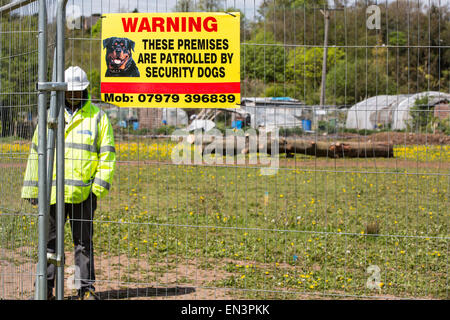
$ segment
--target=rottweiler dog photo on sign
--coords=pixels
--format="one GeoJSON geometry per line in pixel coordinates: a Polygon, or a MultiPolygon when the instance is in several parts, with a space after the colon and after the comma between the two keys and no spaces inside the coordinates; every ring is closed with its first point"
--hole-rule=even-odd
{"type": "Polygon", "coordinates": [[[104,77],[139,77],[140,73],[135,62],[132,57],[132,50],[134,53],[135,42],[127,38],[111,37],[103,40],[103,48],[107,50],[106,55],[106,60],[107,70],[104,77]]]}

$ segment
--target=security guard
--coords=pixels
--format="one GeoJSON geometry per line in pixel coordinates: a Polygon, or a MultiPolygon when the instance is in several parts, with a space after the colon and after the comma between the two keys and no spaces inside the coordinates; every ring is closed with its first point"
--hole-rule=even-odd
{"type": "MultiPolygon", "coordinates": [[[[111,187],[115,166],[116,157],[113,130],[107,115],[98,107],[92,104],[87,88],[89,84],[86,74],[79,66],[68,68],[65,72],[65,82],[69,83],[65,98],[65,217],[69,216],[74,246],[75,264],[79,269],[81,287],[78,291],[79,299],[98,299],[93,285],[95,281],[93,245],[93,222],[94,212],[97,207],[97,198],[102,198],[107,194],[111,187]]],[[[38,157],[37,153],[38,131],[36,127],[27,164],[22,191],[22,198],[28,199],[32,204],[36,204],[38,196],[38,157]]],[[[52,190],[50,202],[49,233],[47,248],[47,253],[55,253],[56,245],[56,163],[53,172],[52,190]]],[[[56,267],[52,264],[48,264],[47,271],[48,299],[54,299],[53,291],[56,267]]]]}

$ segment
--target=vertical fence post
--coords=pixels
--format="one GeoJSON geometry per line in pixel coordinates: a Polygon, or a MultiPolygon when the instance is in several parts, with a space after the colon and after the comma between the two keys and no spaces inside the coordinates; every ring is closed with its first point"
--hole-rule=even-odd
{"type": "MultiPolygon", "coordinates": [[[[64,187],[65,167],[64,168],[65,138],[65,122],[64,111],[65,91],[57,91],[57,106],[60,108],[58,118],[57,141],[56,169],[57,173],[56,189],[57,213],[56,226],[57,230],[56,249],[57,256],[60,262],[57,268],[56,281],[56,299],[62,300],[64,296],[64,234],[65,212],[64,187]]],[[[65,7],[68,0],[59,0],[57,10],[57,37],[56,48],[57,78],[57,82],[64,82],[65,72],[65,7]]]]}
{"type": "MultiPolygon", "coordinates": [[[[0,99],[0,138],[4,136],[4,125],[5,123],[4,118],[3,99],[4,98],[0,99]]],[[[3,37],[2,39],[3,19],[3,11],[0,11],[0,56],[3,57],[2,51],[3,37]]],[[[2,81],[0,78],[0,93],[3,92],[2,89],[2,81]]],[[[2,60],[4,59],[0,59],[0,71],[2,67],[2,60]]]]}
{"type": "Polygon", "coordinates": [[[323,53],[322,70],[321,85],[320,104],[322,108],[325,105],[326,101],[326,84],[327,66],[328,44],[328,33],[330,16],[330,12],[326,9],[322,10],[321,11],[324,16],[324,49],[323,53]]]}
{"type": "MultiPolygon", "coordinates": [[[[47,281],[46,277],[47,271],[47,249],[48,227],[47,183],[47,157],[46,153],[47,143],[46,123],[47,117],[47,93],[41,90],[38,95],[38,125],[39,129],[38,152],[38,206],[39,216],[38,220],[39,228],[38,255],[37,275],[36,284],[35,299],[42,300],[47,300],[47,281]]],[[[47,13],[45,0],[39,0],[39,9],[38,28],[39,32],[38,39],[38,82],[47,82],[47,13]]]]}
{"type": "MultiPolygon", "coordinates": [[[[52,185],[54,160],[55,141],[56,135],[56,127],[58,114],[59,110],[56,101],[57,91],[51,91],[50,102],[50,106],[48,120],[48,128],[47,151],[47,176],[49,182],[47,186],[48,203],[48,207],[50,206],[50,202],[52,185]]],[[[56,82],[57,69],[56,60],[56,48],[55,48],[53,57],[53,61],[52,81],[56,82]]]]}

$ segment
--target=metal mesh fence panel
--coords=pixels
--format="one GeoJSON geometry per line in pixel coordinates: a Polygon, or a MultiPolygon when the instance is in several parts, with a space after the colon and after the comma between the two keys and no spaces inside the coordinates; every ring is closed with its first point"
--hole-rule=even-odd
{"type": "MultiPolygon", "coordinates": [[[[99,200],[93,220],[96,293],[103,299],[328,299],[355,298],[392,299],[448,299],[449,210],[450,184],[450,78],[449,67],[450,11],[448,1],[382,1],[370,4],[365,1],[182,1],[89,1],[67,2],[66,66],[81,66],[88,75],[92,102],[106,112],[114,128],[116,167],[109,195],[99,200]],[[239,109],[121,109],[100,100],[101,30],[102,14],[116,12],[226,11],[241,11],[241,104],[239,109]],[[186,128],[195,120],[210,120],[220,136],[241,135],[242,147],[232,145],[238,155],[220,157],[217,151],[208,164],[204,147],[213,140],[203,131],[190,131],[188,150],[192,156],[182,164],[172,158],[181,146],[174,130],[186,128]],[[262,156],[269,146],[278,156],[268,161],[262,156]],[[256,153],[251,153],[250,142],[257,135],[256,153]]],[[[36,110],[36,8],[32,3],[17,14],[2,17],[1,43],[2,101],[0,229],[1,298],[20,299],[32,291],[37,238],[35,208],[19,198],[36,110]]],[[[70,223],[65,224],[66,278],[65,297],[74,297],[73,278],[75,267],[70,223]]],[[[53,52],[52,22],[49,18],[49,52],[53,52]]]]}
{"type": "MultiPolygon", "coordinates": [[[[33,289],[31,283],[35,271],[34,260],[36,256],[37,240],[37,225],[36,208],[20,200],[20,191],[23,180],[23,172],[30,146],[30,140],[36,123],[37,111],[37,96],[35,90],[35,85],[37,78],[37,15],[38,9],[37,4],[30,4],[19,9],[2,13],[1,18],[1,61],[0,116],[1,120],[0,155],[0,183],[1,187],[0,210],[0,234],[1,240],[0,251],[0,267],[1,299],[23,299],[31,295],[33,289]]],[[[3,0],[1,6],[8,4],[3,0]]]]}

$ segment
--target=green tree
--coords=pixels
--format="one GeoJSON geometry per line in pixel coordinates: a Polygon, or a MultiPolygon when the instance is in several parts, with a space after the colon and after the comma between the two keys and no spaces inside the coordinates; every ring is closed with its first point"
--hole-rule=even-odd
{"type": "Polygon", "coordinates": [[[195,6],[192,0],[178,0],[178,1],[174,9],[174,11],[179,12],[190,12],[195,10],[195,6]]]}
{"type": "Polygon", "coordinates": [[[38,19],[38,15],[24,16],[10,16],[7,14],[1,18],[1,50],[0,73],[1,77],[0,81],[0,107],[1,129],[0,136],[9,136],[14,134],[14,128],[19,118],[19,113],[36,113],[37,98],[35,84],[36,86],[38,70],[37,47],[38,46],[36,33],[25,31],[33,31],[37,29],[38,19]]]}
{"type": "Polygon", "coordinates": [[[178,1],[173,11],[182,12],[205,11],[213,12],[222,11],[224,10],[222,6],[221,5],[221,1],[219,0],[199,0],[195,1],[191,0],[178,0],[178,1]]]}
{"type": "Polygon", "coordinates": [[[405,33],[401,31],[393,31],[388,34],[388,38],[387,41],[389,45],[396,46],[405,46],[407,43],[407,37],[405,33]]]}
{"type": "MultiPolygon", "coordinates": [[[[295,83],[297,90],[296,98],[304,101],[310,104],[315,104],[319,102],[320,98],[319,94],[321,79],[322,68],[323,50],[325,49],[318,47],[308,48],[302,47],[298,47],[295,49],[290,51],[286,71],[288,81],[295,83]]],[[[329,48],[327,54],[327,65],[331,68],[344,59],[345,54],[342,48],[329,48]]]]}
{"type": "MultiPolygon", "coordinates": [[[[320,84],[322,69],[322,62],[324,49],[319,47],[307,48],[303,47],[299,47],[289,52],[289,59],[288,63],[289,77],[291,80],[295,77],[297,79],[306,79],[309,81],[316,81],[320,84]]],[[[332,66],[344,59],[345,53],[341,48],[329,48],[327,55],[327,65],[332,66]]]]}
{"type": "Polygon", "coordinates": [[[101,37],[101,33],[102,19],[98,19],[95,25],[92,26],[91,31],[91,38],[99,38],[101,37]]]}
{"type": "Polygon", "coordinates": [[[372,61],[359,60],[347,62],[343,60],[330,70],[327,75],[327,98],[330,103],[334,103],[338,105],[350,105],[372,96],[378,95],[393,94],[397,94],[397,88],[394,79],[388,77],[386,70],[372,61]]]}
{"type": "Polygon", "coordinates": [[[264,94],[267,97],[287,97],[298,98],[299,94],[299,91],[297,86],[290,82],[285,82],[287,83],[277,83],[269,84],[266,88],[264,94]]]}
{"type": "Polygon", "coordinates": [[[270,32],[261,32],[257,34],[255,39],[247,42],[248,44],[241,46],[241,73],[241,78],[246,78],[259,79],[265,82],[283,82],[285,78],[285,69],[286,51],[282,44],[274,41],[273,34],[270,32]]]}
{"type": "Polygon", "coordinates": [[[292,0],[288,1],[292,3],[292,5],[290,6],[294,7],[307,8],[314,7],[318,8],[323,7],[327,4],[327,1],[325,0],[292,0]]]}
{"type": "Polygon", "coordinates": [[[92,99],[96,99],[100,100],[101,98],[100,85],[101,82],[100,73],[98,69],[93,69],[88,72],[88,78],[90,82],[90,90],[92,98],[92,99]]]}
{"type": "Polygon", "coordinates": [[[197,10],[206,11],[212,12],[223,11],[223,8],[221,4],[223,2],[219,0],[198,0],[197,5],[197,10]]]}
{"type": "Polygon", "coordinates": [[[435,119],[433,115],[434,106],[429,106],[429,100],[428,96],[424,96],[424,97],[415,101],[414,105],[410,109],[410,114],[411,118],[408,124],[408,129],[412,131],[418,132],[422,130],[426,130],[435,119]]]}

